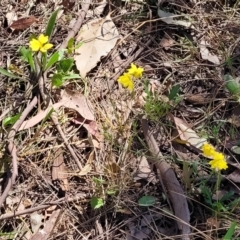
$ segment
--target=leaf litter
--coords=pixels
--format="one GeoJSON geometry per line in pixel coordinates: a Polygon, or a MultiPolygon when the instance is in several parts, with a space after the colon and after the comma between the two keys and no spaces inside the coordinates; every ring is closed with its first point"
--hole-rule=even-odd
{"type": "MultiPolygon", "coordinates": [[[[19,223],[19,215],[7,222],[3,219],[1,227],[5,231],[10,225],[14,230],[29,227],[25,239],[39,239],[46,230],[48,239],[61,233],[63,237],[80,238],[98,238],[108,233],[108,239],[154,239],[177,236],[184,239],[172,226],[177,222],[179,229],[188,234],[190,229],[179,223],[176,215],[183,219],[181,209],[189,217],[186,207],[180,200],[177,206],[174,202],[174,195],[168,195],[171,190],[164,192],[164,187],[171,185],[172,179],[165,179],[158,175],[158,170],[148,162],[156,156],[149,157],[148,152],[139,122],[140,117],[145,114],[145,106],[152,97],[163,95],[168,98],[168,87],[162,92],[157,90],[166,82],[180,85],[178,95],[184,96],[180,101],[174,97],[163,102],[175,107],[168,111],[176,118],[169,121],[169,115],[159,116],[157,121],[149,121],[154,130],[160,123],[164,130],[158,133],[157,144],[162,153],[160,160],[164,159],[169,165],[166,171],[171,171],[177,178],[175,184],[185,191],[180,195],[190,197],[194,207],[191,214],[191,221],[184,219],[191,227],[191,234],[198,239],[208,239],[224,238],[224,234],[230,227],[229,219],[224,218],[223,213],[214,218],[209,210],[214,206],[209,206],[203,193],[213,185],[207,161],[201,154],[201,147],[207,138],[219,151],[223,151],[231,160],[231,168],[220,174],[225,177],[217,192],[223,192],[235,187],[235,195],[225,202],[218,201],[224,208],[232,210],[230,219],[234,219],[238,207],[230,208],[229,202],[233,202],[239,194],[238,153],[224,146],[238,146],[238,119],[230,114],[237,103],[235,98],[231,98],[231,90],[226,91],[222,75],[230,75],[233,79],[237,79],[239,72],[237,37],[232,28],[239,29],[235,14],[239,11],[229,4],[228,11],[222,11],[225,5],[200,2],[196,4],[184,1],[184,5],[174,5],[169,2],[159,3],[157,16],[155,5],[152,20],[143,22],[142,16],[147,16],[142,3],[136,6],[129,2],[119,6],[110,6],[114,13],[110,18],[108,5],[103,1],[92,5],[86,12],[87,16],[75,44],[84,43],[75,51],[74,56],[80,73],[84,79],[74,79],[61,88],[63,91],[59,101],[55,97],[55,89],[48,89],[56,102],[46,110],[33,111],[21,127],[21,131],[15,139],[18,149],[20,171],[18,181],[10,195],[16,199],[14,205],[8,197],[6,204],[2,209],[3,215],[23,211],[21,216],[25,223],[19,223]],[[129,95],[114,82],[113,88],[109,84],[115,74],[122,70],[126,71],[132,62],[145,68],[144,78],[135,82],[134,95],[129,95]],[[79,173],[74,162],[61,141],[49,117],[52,111],[57,112],[59,121],[64,133],[84,166],[79,173]],[[43,218],[42,230],[30,226],[30,215],[23,212],[35,206],[61,199],[61,195],[65,200],[64,205],[58,203],[46,213],[42,210],[34,210],[43,218]],[[98,221],[93,221],[89,201],[94,198],[99,200],[101,207],[93,212],[98,221]],[[147,208],[137,204],[138,199],[144,196],[154,199],[147,208]],[[142,45],[145,51],[137,58],[127,62],[142,45]],[[77,196],[85,193],[84,199],[71,201],[66,200],[70,196],[77,196]],[[64,218],[57,219],[58,211],[64,207],[64,218]],[[104,95],[101,89],[104,84],[109,88],[109,94],[104,95]],[[64,150],[61,159],[57,158],[56,149],[64,150]],[[150,45],[145,46],[145,37],[153,40],[150,45]],[[118,58],[110,58],[114,49],[118,58]],[[227,52],[231,61],[224,63],[227,52]],[[75,93],[64,90],[69,88],[76,89],[75,93]],[[59,162],[64,168],[54,168],[59,162]],[[234,9],[231,18],[226,14],[234,9]],[[22,190],[27,197],[22,201],[22,190]],[[200,212],[206,215],[199,219],[200,212]],[[25,199],[29,200],[29,204],[25,206],[25,199]],[[91,89],[97,89],[96,95],[91,89]],[[206,183],[203,189],[202,180],[206,183]],[[126,225],[129,231],[126,235],[126,225]],[[209,231],[207,237],[204,231],[209,231]],[[161,179],[165,184],[160,185],[161,179]],[[224,67],[219,65],[223,61],[224,67]],[[69,180],[63,184],[64,179],[69,180]]],[[[47,1],[37,2],[35,8],[29,7],[21,1],[16,9],[11,7],[1,9],[4,16],[13,9],[16,13],[8,15],[7,27],[14,26],[25,31],[11,35],[2,32],[3,57],[1,55],[1,67],[10,66],[8,61],[25,76],[28,68],[19,63],[16,52],[20,38],[27,44],[30,32],[37,35],[45,30],[44,23],[53,7],[58,8],[58,3],[51,4],[47,1]],[[22,17],[27,11],[32,16],[44,16],[34,24],[26,23],[22,17]],[[9,52],[6,56],[5,49],[9,52]]],[[[7,117],[18,116],[24,109],[29,99],[25,94],[26,86],[16,80],[9,81],[2,78],[1,97],[5,101],[0,110],[7,117]],[[12,110],[5,112],[4,106],[12,110]]],[[[84,3],[70,2],[63,1],[64,9],[58,22],[52,39],[57,48],[63,39],[66,32],[74,27],[66,27],[69,21],[82,13],[84,3]]],[[[9,130],[13,124],[10,120],[1,133],[2,140],[6,137],[5,132],[9,130]]],[[[221,198],[217,193],[209,198],[212,202],[221,198]]],[[[240,231],[236,228],[234,233],[237,239],[240,231]]],[[[48,86],[52,70],[47,81],[48,86]]],[[[159,96],[158,101],[163,101],[159,96]]],[[[19,231],[19,236],[24,234],[19,231]]]]}

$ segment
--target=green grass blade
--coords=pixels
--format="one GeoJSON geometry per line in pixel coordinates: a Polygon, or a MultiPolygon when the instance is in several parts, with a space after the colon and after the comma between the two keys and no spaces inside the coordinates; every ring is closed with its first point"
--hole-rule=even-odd
{"type": "Polygon", "coordinates": [[[22,78],[11,73],[6,70],[7,69],[0,68],[0,74],[2,74],[6,76],[11,78],[15,78],[23,80],[25,79],[22,79],[22,78]]]}
{"type": "Polygon", "coordinates": [[[228,230],[224,237],[223,236],[223,240],[227,240],[234,239],[232,237],[234,233],[236,225],[237,225],[236,222],[233,222],[231,226],[228,230]]]}
{"type": "Polygon", "coordinates": [[[56,20],[56,19],[59,9],[55,11],[51,16],[48,22],[46,29],[46,34],[49,38],[49,40],[50,40],[54,27],[56,20]]]}

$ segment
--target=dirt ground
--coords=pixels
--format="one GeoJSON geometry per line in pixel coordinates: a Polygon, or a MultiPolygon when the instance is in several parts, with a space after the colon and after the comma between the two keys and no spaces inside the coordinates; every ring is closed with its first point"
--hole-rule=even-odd
{"type": "Polygon", "coordinates": [[[240,1],[158,0],[114,1],[31,0],[1,0],[0,5],[0,118],[1,122],[0,161],[0,239],[29,239],[33,240],[68,239],[105,239],[148,240],[161,239],[240,239],[239,199],[240,189],[239,145],[240,137],[240,83],[240,1]],[[39,34],[47,35],[49,40],[35,51],[31,48],[31,40],[40,41],[39,34]],[[215,156],[221,156],[226,168],[214,167],[211,161],[215,160],[215,156]],[[207,155],[202,148],[206,143],[212,146],[215,155],[207,155]],[[44,54],[41,49],[49,43],[53,45],[44,54]]]}

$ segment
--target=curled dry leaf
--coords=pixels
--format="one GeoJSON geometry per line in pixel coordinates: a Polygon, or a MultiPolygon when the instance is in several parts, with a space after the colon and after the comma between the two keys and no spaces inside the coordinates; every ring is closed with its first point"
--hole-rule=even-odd
{"type": "Polygon", "coordinates": [[[90,102],[85,96],[80,93],[75,93],[69,90],[63,90],[61,93],[62,98],[61,102],[64,107],[76,110],[82,117],[88,120],[93,121],[95,120],[93,108],[90,102]]]}
{"type": "Polygon", "coordinates": [[[180,17],[181,16],[168,12],[166,12],[160,9],[158,9],[158,16],[160,17],[162,21],[168,24],[180,25],[182,26],[189,27],[191,26],[191,22],[182,20],[175,20],[174,18],[180,17]]]}
{"type": "Polygon", "coordinates": [[[81,116],[88,120],[93,121],[94,119],[93,109],[90,103],[87,98],[80,93],[71,93],[68,91],[62,91],[62,98],[59,102],[49,106],[46,110],[40,112],[30,119],[23,122],[19,129],[19,131],[28,129],[29,128],[34,126],[43,120],[52,110],[56,110],[62,106],[76,110],[81,116]]]}
{"type": "Polygon", "coordinates": [[[186,145],[191,145],[199,149],[201,149],[202,145],[207,142],[207,140],[206,138],[202,138],[197,135],[196,132],[191,129],[184,121],[179,118],[175,117],[173,117],[175,123],[181,140],[185,142],[186,145]]]}
{"type": "Polygon", "coordinates": [[[90,154],[86,164],[77,175],[80,176],[87,175],[91,170],[91,166],[93,159],[94,161],[95,154],[93,150],[90,154]]]}
{"type": "Polygon", "coordinates": [[[26,29],[32,25],[36,20],[37,19],[33,16],[29,16],[27,17],[21,18],[15,21],[14,20],[10,26],[10,28],[14,29],[15,30],[22,30],[26,29]]]}
{"type": "Polygon", "coordinates": [[[82,27],[77,37],[77,42],[83,42],[83,44],[80,48],[76,49],[76,53],[74,57],[76,64],[77,68],[79,71],[82,77],[85,77],[88,72],[95,67],[98,62],[100,61],[101,57],[106,56],[114,47],[116,43],[119,38],[119,33],[109,14],[104,18],[99,18],[89,22],[82,27]]]}
{"type": "Polygon", "coordinates": [[[208,45],[206,41],[204,40],[202,40],[199,46],[200,47],[200,51],[202,58],[203,59],[218,65],[219,64],[220,64],[219,58],[215,55],[212,55],[208,49],[207,46],[208,45]]]}

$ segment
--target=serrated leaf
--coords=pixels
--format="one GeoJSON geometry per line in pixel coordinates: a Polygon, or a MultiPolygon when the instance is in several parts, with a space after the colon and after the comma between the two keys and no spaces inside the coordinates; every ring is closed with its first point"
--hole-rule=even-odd
{"type": "Polygon", "coordinates": [[[90,204],[93,209],[97,209],[103,206],[104,204],[104,202],[102,198],[94,197],[90,200],[90,204]]]}
{"type": "Polygon", "coordinates": [[[20,118],[21,114],[20,113],[13,116],[9,117],[8,117],[3,120],[3,124],[5,128],[6,126],[15,124],[16,121],[20,118]]]}
{"type": "Polygon", "coordinates": [[[152,196],[144,196],[142,197],[138,200],[138,204],[141,206],[145,206],[145,207],[147,206],[151,206],[155,204],[156,202],[156,198],[152,196]]]}
{"type": "Polygon", "coordinates": [[[45,34],[49,37],[49,41],[50,40],[54,27],[56,20],[59,9],[55,11],[51,16],[49,20],[47,25],[45,34]]]}
{"type": "Polygon", "coordinates": [[[52,86],[59,87],[61,87],[62,86],[64,82],[63,77],[63,75],[59,73],[57,73],[53,75],[52,80],[52,86]]]}

